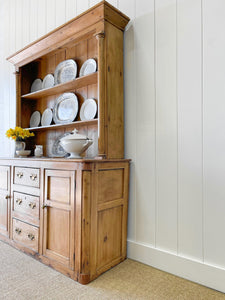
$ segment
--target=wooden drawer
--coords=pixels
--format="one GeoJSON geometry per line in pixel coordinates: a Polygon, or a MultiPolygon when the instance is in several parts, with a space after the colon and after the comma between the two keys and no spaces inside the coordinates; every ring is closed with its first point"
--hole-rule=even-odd
{"type": "Polygon", "coordinates": [[[15,192],[12,194],[14,195],[13,200],[13,210],[16,212],[22,213],[28,215],[33,218],[38,219],[39,219],[39,197],[29,195],[21,193],[15,192]]]}
{"type": "Polygon", "coordinates": [[[27,168],[15,167],[14,178],[14,183],[16,184],[30,186],[35,187],[39,187],[40,178],[39,173],[39,169],[29,168],[27,168]]]}
{"type": "Polygon", "coordinates": [[[39,228],[23,222],[19,220],[15,219],[13,219],[12,230],[13,236],[13,240],[16,241],[17,241],[23,244],[27,247],[32,249],[37,252],[38,252],[38,248],[39,232],[39,228]]]}

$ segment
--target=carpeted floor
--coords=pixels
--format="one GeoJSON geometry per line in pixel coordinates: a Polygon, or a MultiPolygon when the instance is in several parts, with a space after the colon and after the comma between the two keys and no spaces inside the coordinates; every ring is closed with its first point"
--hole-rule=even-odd
{"type": "Polygon", "coordinates": [[[53,300],[94,299],[99,300],[104,299],[111,300],[130,299],[178,300],[217,300],[221,299],[225,300],[225,294],[220,293],[191,282],[161,271],[129,259],[120,264],[102,275],[96,280],[85,286],[79,284],[28,256],[16,250],[4,243],[0,242],[0,299],[12,300],[31,300],[36,299],[53,300]]]}

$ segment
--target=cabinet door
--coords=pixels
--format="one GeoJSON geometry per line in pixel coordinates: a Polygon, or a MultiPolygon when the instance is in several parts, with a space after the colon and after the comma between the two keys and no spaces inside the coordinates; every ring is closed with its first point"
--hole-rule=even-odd
{"type": "Polygon", "coordinates": [[[10,167],[6,166],[0,166],[0,234],[2,234],[8,237],[9,237],[9,228],[10,208],[10,167]]]}
{"type": "Polygon", "coordinates": [[[45,177],[44,210],[44,222],[43,245],[43,255],[60,263],[73,270],[74,268],[74,219],[75,175],[75,171],[53,170],[45,170],[45,177]]]}

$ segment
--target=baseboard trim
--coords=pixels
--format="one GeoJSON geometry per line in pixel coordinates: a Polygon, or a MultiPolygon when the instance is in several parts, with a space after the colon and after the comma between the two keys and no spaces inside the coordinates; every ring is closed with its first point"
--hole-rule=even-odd
{"type": "Polygon", "coordinates": [[[175,255],[171,253],[158,249],[154,248],[149,245],[144,244],[128,240],[127,243],[127,248],[128,258],[138,261],[156,268],[178,276],[214,289],[225,293],[225,269],[219,268],[215,266],[206,264],[183,257],[175,255]]]}

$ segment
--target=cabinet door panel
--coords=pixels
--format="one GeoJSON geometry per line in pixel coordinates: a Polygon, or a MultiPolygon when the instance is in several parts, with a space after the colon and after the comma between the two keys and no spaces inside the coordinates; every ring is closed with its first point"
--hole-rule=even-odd
{"type": "Polygon", "coordinates": [[[45,173],[44,212],[44,224],[43,247],[43,254],[49,258],[54,260],[73,270],[74,268],[74,206],[75,184],[75,171],[53,170],[46,170],[45,173]]]}
{"type": "Polygon", "coordinates": [[[8,197],[10,194],[10,167],[0,166],[0,234],[2,234],[8,237],[9,235],[9,223],[10,205],[10,197],[8,197]]]}

